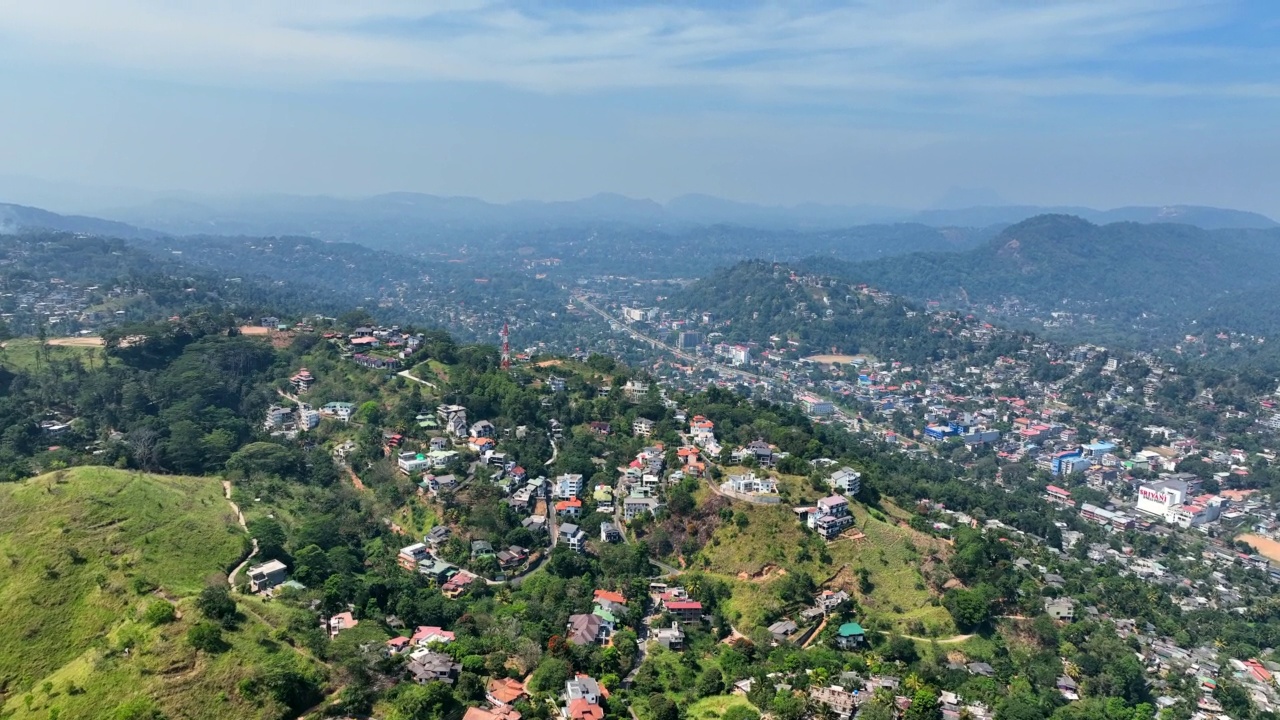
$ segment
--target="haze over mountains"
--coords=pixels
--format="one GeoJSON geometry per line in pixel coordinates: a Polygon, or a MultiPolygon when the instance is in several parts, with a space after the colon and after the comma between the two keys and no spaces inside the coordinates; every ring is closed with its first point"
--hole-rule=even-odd
{"type": "Polygon", "coordinates": [[[301,235],[324,239],[379,243],[383,239],[428,238],[452,231],[530,229],[607,224],[677,231],[700,226],[729,225],[769,230],[820,231],[872,224],[914,223],[934,227],[984,228],[1012,224],[1040,214],[1070,214],[1098,224],[1115,222],[1180,223],[1209,229],[1278,227],[1275,220],[1250,211],[1187,205],[1137,206],[1100,210],[1085,207],[994,204],[963,206],[954,203],[1001,200],[992,194],[958,192],[944,197],[936,208],[915,210],[874,205],[823,205],[765,206],[699,194],[679,196],[665,203],[605,193],[573,201],[492,203],[475,198],[396,192],[361,198],[289,195],[266,195],[235,198],[169,197],[87,213],[60,216],[34,207],[0,204],[0,227],[34,227],[122,236],[187,235],[301,235]]]}
{"type": "Polygon", "coordinates": [[[818,258],[805,263],[811,269],[874,285],[910,297],[1033,323],[1045,330],[1068,329],[1071,335],[1105,342],[1168,344],[1206,333],[1239,333],[1274,338],[1280,327],[1271,308],[1280,293],[1280,229],[1206,229],[1180,224],[1113,223],[1100,226],[1071,215],[1043,215],[1009,226],[987,242],[957,253],[911,253],[853,264],[818,258]]]}

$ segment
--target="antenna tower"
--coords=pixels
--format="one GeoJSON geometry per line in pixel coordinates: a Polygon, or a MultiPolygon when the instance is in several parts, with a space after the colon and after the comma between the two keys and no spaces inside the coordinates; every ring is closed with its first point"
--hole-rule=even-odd
{"type": "Polygon", "coordinates": [[[508,323],[504,323],[500,336],[502,340],[501,363],[502,370],[506,370],[510,368],[510,358],[509,335],[508,323]]]}

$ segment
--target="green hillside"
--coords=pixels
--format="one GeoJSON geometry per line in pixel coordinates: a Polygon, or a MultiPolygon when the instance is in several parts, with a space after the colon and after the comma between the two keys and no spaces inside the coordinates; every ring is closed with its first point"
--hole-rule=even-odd
{"type": "Polygon", "coordinates": [[[869,626],[919,635],[948,636],[956,630],[948,612],[933,600],[940,595],[925,576],[932,567],[940,567],[949,550],[942,541],[872,516],[864,506],[852,506],[862,538],[852,539],[844,537],[828,543],[801,527],[789,505],[755,505],[734,502],[734,511],[744,513],[747,524],[726,523],[717,528],[710,542],[701,551],[707,571],[733,581],[734,589],[728,612],[738,628],[766,625],[804,605],[786,600],[787,575],[803,572],[827,589],[844,589],[859,603],[859,619],[869,626]],[[859,570],[865,570],[869,585],[859,586],[859,570]]]}
{"type": "Polygon", "coordinates": [[[211,577],[219,577],[243,556],[247,544],[215,478],[156,476],[105,468],[80,467],[0,487],[0,552],[5,572],[0,573],[0,602],[6,609],[6,622],[0,624],[0,702],[13,717],[108,717],[122,702],[151,699],[169,717],[258,717],[276,714],[269,706],[260,708],[237,699],[236,684],[283,650],[271,648],[270,629],[248,618],[237,632],[225,634],[230,650],[213,656],[195,652],[185,641],[186,631],[199,617],[191,601],[211,577]],[[144,609],[165,598],[176,602],[177,621],[153,626],[140,620],[144,609]]]}
{"type": "Polygon", "coordinates": [[[914,254],[859,263],[839,263],[826,258],[805,263],[817,271],[831,273],[855,282],[865,282],[917,300],[939,300],[948,305],[978,309],[1016,299],[1030,313],[1066,311],[1090,316],[1091,321],[1078,323],[1069,331],[1078,338],[1104,342],[1151,343],[1178,341],[1187,333],[1229,331],[1274,335],[1280,328],[1262,300],[1274,297],[1280,286],[1280,230],[1205,230],[1188,225],[1120,223],[1098,225],[1067,215],[1038,216],[1008,227],[986,245],[960,253],[914,254]]]}

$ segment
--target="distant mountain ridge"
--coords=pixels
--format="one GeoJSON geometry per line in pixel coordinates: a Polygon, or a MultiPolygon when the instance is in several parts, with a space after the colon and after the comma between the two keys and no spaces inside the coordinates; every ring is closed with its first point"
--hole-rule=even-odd
{"type": "Polygon", "coordinates": [[[166,200],[104,211],[104,217],[173,234],[270,235],[298,235],[359,241],[362,233],[380,232],[398,236],[422,235],[452,229],[507,229],[521,226],[552,227],[569,224],[617,223],[671,229],[726,224],[770,230],[827,230],[871,224],[917,223],[931,226],[980,228],[1012,224],[1045,213],[1070,213],[1094,222],[1177,222],[1211,229],[1280,227],[1274,220],[1253,212],[1196,206],[1130,207],[1102,210],[1079,207],[1003,206],[917,211],[877,205],[829,205],[809,203],[792,206],[768,206],[694,194],[679,196],[665,203],[604,193],[573,201],[492,203],[475,198],[396,192],[363,198],[275,195],[236,199],[166,200]]]}
{"type": "Polygon", "coordinates": [[[1043,215],[1012,225],[978,248],[948,254],[918,253],[845,264],[826,258],[810,260],[803,265],[857,282],[865,282],[917,300],[932,300],[981,312],[991,309],[1015,317],[1049,319],[1052,313],[1069,313],[1079,336],[1097,340],[1141,338],[1143,342],[1178,342],[1184,335],[1223,331],[1272,336],[1280,334],[1280,322],[1270,310],[1280,298],[1280,229],[1204,229],[1188,225],[1126,222],[1097,225],[1073,215],[1043,215]]]}
{"type": "Polygon", "coordinates": [[[93,217],[77,215],[63,215],[38,208],[12,204],[0,203],[0,234],[14,233],[26,230],[50,230],[122,238],[150,238],[159,236],[163,233],[141,228],[122,222],[93,217]]]}

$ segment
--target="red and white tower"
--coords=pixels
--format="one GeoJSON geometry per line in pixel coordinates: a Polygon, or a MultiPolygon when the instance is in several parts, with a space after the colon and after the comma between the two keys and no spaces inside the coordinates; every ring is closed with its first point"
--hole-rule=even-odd
{"type": "Polygon", "coordinates": [[[500,336],[502,340],[501,361],[501,366],[503,370],[509,369],[510,365],[509,331],[507,323],[504,323],[500,336]]]}

